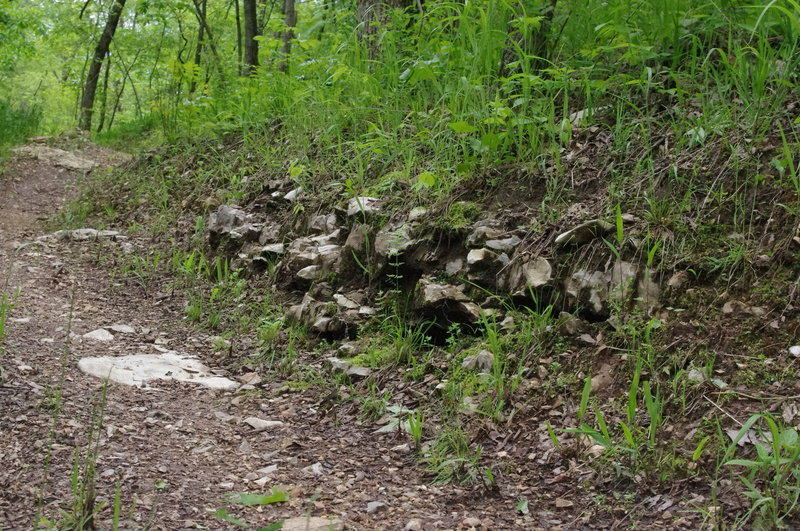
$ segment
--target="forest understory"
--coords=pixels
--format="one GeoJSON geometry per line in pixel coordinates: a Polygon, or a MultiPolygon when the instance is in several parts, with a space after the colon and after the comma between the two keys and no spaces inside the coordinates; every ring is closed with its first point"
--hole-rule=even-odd
{"type": "Polygon", "coordinates": [[[0,0],[0,463],[0,529],[403,529],[784,529],[800,525],[800,389],[797,360],[800,356],[800,3],[784,0],[744,6],[738,1],[603,2],[479,0],[464,2],[238,0],[58,2],[0,0]]]}

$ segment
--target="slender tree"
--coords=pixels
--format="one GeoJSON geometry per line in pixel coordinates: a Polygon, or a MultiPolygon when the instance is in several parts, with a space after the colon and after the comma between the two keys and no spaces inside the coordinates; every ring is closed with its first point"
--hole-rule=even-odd
{"type": "Polygon", "coordinates": [[[83,90],[80,107],[81,111],[79,123],[79,127],[87,132],[91,130],[92,115],[97,86],[103,64],[108,52],[124,8],[126,0],[115,0],[112,5],[103,31],[96,45],[83,90]]]}
{"type": "Polygon", "coordinates": [[[258,54],[258,40],[255,39],[258,35],[257,0],[243,0],[244,36],[244,67],[243,74],[247,76],[251,75],[259,65],[258,54]]]}
{"type": "Polygon", "coordinates": [[[279,65],[279,70],[283,72],[288,72],[289,59],[291,52],[292,41],[294,37],[294,29],[297,23],[297,17],[295,0],[284,0],[283,9],[286,29],[283,35],[283,39],[282,56],[279,65]]]}
{"type": "Polygon", "coordinates": [[[202,54],[204,46],[204,34],[207,11],[207,0],[201,0],[199,5],[198,16],[200,20],[198,24],[198,32],[197,41],[195,46],[194,65],[197,70],[192,75],[189,92],[194,94],[197,84],[197,77],[202,59],[202,54]]]}

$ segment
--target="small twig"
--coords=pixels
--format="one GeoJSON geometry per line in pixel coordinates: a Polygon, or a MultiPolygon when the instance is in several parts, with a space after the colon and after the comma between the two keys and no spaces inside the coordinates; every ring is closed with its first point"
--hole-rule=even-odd
{"type": "Polygon", "coordinates": [[[743,424],[730,414],[724,410],[717,404],[712,400],[706,396],[704,394],[703,398],[710,403],[721,412],[728,417],[738,424],[740,426],[744,425],[743,424]]]}

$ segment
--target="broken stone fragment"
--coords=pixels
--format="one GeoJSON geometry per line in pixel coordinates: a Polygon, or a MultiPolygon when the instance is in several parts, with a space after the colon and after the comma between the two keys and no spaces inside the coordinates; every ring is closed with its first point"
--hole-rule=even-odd
{"type": "Polygon", "coordinates": [[[221,235],[226,234],[245,224],[247,214],[243,211],[231,205],[222,205],[214,212],[210,216],[208,228],[210,232],[221,235]]]}
{"type": "Polygon", "coordinates": [[[299,200],[303,193],[303,190],[300,186],[286,193],[283,197],[284,199],[290,202],[295,202],[299,200]]]}
{"type": "Polygon", "coordinates": [[[469,370],[477,369],[484,373],[491,373],[494,358],[493,354],[488,350],[481,350],[478,354],[467,356],[462,363],[462,367],[469,370]]]}
{"type": "Polygon", "coordinates": [[[395,227],[391,226],[381,229],[377,234],[375,238],[374,248],[376,253],[383,257],[388,257],[400,254],[412,246],[415,242],[410,236],[409,225],[404,224],[395,227]]]}
{"type": "Polygon", "coordinates": [[[508,253],[518,246],[522,241],[517,235],[513,235],[509,238],[501,239],[488,240],[484,243],[486,247],[495,251],[508,253]]]}
{"type": "Polygon", "coordinates": [[[284,519],[281,531],[343,531],[344,525],[342,521],[334,518],[315,517],[307,516],[284,519]]]}
{"type": "Polygon", "coordinates": [[[281,243],[274,243],[272,244],[268,244],[261,247],[257,250],[256,254],[263,257],[278,257],[284,255],[285,251],[285,246],[281,243]]]}
{"type": "Polygon", "coordinates": [[[336,215],[331,213],[326,215],[317,215],[311,218],[309,225],[309,229],[313,231],[326,234],[334,231],[338,229],[338,225],[336,215]]]}
{"type": "Polygon", "coordinates": [[[579,268],[572,273],[564,282],[564,294],[577,306],[582,307],[594,313],[599,315],[604,313],[606,309],[606,303],[608,299],[607,291],[608,285],[605,274],[601,271],[590,271],[585,269],[579,268]]]}
{"type": "Polygon", "coordinates": [[[539,257],[533,260],[523,263],[522,268],[522,272],[526,288],[537,288],[546,284],[552,280],[552,267],[547,259],[539,257]]]}
{"type": "Polygon", "coordinates": [[[330,367],[333,372],[338,372],[343,373],[347,371],[350,367],[350,363],[347,362],[336,357],[330,357],[326,360],[330,366],[330,367]]]}
{"type": "Polygon", "coordinates": [[[420,298],[419,302],[421,306],[426,306],[435,304],[444,301],[469,301],[469,297],[465,294],[463,285],[459,286],[437,283],[423,276],[418,284],[420,298]]]}
{"type": "Polygon", "coordinates": [[[611,231],[614,227],[611,223],[599,219],[595,219],[583,223],[557,236],[555,240],[555,244],[562,245],[571,244],[580,245],[589,242],[595,238],[611,231]]]}
{"type": "Polygon", "coordinates": [[[316,280],[322,277],[323,272],[321,266],[315,265],[311,265],[301,269],[297,273],[297,277],[306,280],[311,281],[316,280]]]}
{"type": "Polygon", "coordinates": [[[474,270],[487,269],[497,258],[497,254],[485,248],[471,249],[467,256],[467,264],[470,270],[474,270]]]}
{"type": "Polygon", "coordinates": [[[272,428],[283,426],[284,424],[282,421],[266,420],[255,417],[247,417],[243,422],[247,424],[253,428],[256,432],[260,432],[272,428]]]}
{"type": "Polygon", "coordinates": [[[638,272],[638,268],[635,264],[621,260],[617,260],[611,268],[609,280],[609,294],[621,300],[626,300],[631,296],[634,282],[638,272]]]}
{"type": "Polygon", "coordinates": [[[524,261],[515,261],[503,272],[498,280],[498,287],[509,292],[513,295],[518,296],[523,296],[528,295],[530,289],[535,289],[548,284],[552,281],[552,267],[549,261],[541,256],[534,259],[528,259],[524,261]]]}
{"type": "Polygon", "coordinates": [[[347,211],[347,216],[351,217],[359,214],[363,215],[379,213],[380,211],[379,199],[372,197],[355,197],[348,200],[347,211]]]}
{"type": "Polygon", "coordinates": [[[491,221],[486,222],[481,222],[481,224],[475,227],[472,233],[467,237],[466,242],[469,247],[477,247],[482,245],[489,240],[500,240],[506,233],[501,229],[490,226],[491,221]]]}
{"type": "Polygon", "coordinates": [[[333,295],[333,297],[337,304],[339,306],[346,309],[358,309],[362,306],[359,303],[353,300],[342,294],[337,293],[333,295]]]}
{"type": "Polygon", "coordinates": [[[106,342],[114,340],[114,336],[107,330],[102,328],[90,332],[83,335],[84,338],[91,339],[98,341],[106,342]]]}
{"type": "Polygon", "coordinates": [[[408,221],[413,222],[417,221],[421,219],[427,215],[428,211],[426,208],[420,207],[416,207],[411,210],[408,215],[408,221]]]}

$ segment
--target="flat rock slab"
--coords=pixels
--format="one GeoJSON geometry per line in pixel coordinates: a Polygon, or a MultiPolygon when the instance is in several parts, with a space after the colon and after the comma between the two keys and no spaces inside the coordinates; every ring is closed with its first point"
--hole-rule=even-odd
{"type": "Polygon", "coordinates": [[[283,524],[282,531],[339,531],[343,530],[343,525],[342,521],[333,518],[313,517],[297,517],[284,520],[283,524]]]}
{"type": "Polygon", "coordinates": [[[42,145],[37,144],[35,145],[27,145],[16,148],[13,151],[18,154],[45,161],[57,166],[76,171],[88,171],[93,169],[98,166],[97,162],[79,157],[67,151],[42,145]]]}
{"type": "Polygon", "coordinates": [[[173,380],[201,385],[209,388],[221,390],[234,390],[239,387],[238,383],[226,378],[212,375],[209,368],[196,359],[174,352],[153,355],[141,354],[117,357],[109,356],[81,358],[78,363],[78,367],[85,373],[103,379],[107,378],[113,382],[140,387],[147,387],[148,382],[155,380],[173,380]]]}

